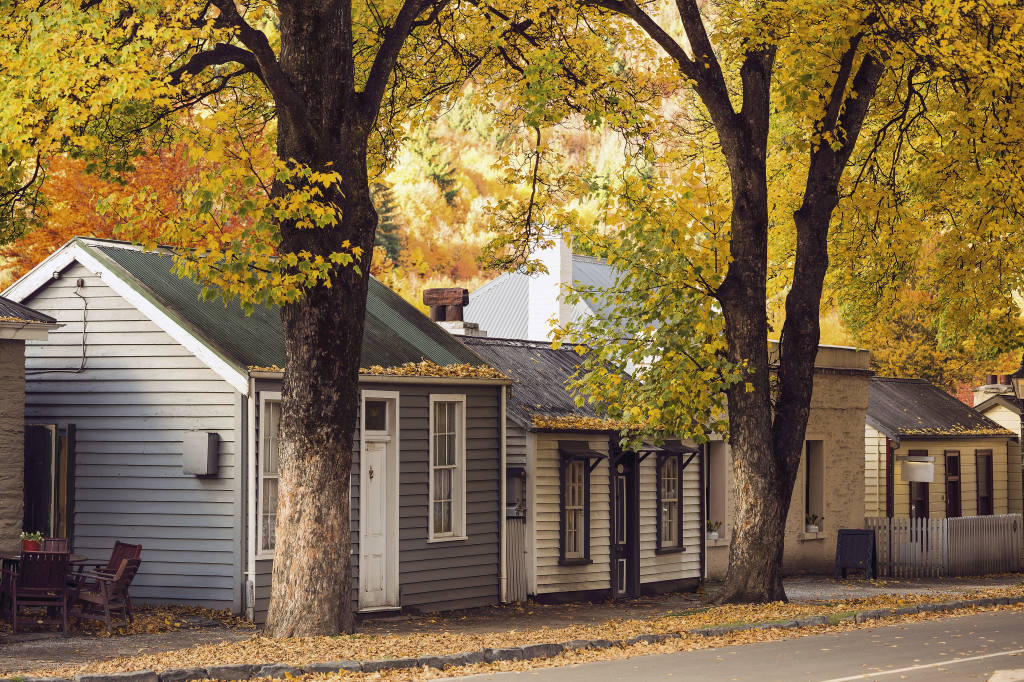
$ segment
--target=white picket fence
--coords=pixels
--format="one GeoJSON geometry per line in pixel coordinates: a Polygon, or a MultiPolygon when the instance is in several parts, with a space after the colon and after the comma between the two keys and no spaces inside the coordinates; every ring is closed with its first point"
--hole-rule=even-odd
{"type": "Polygon", "coordinates": [[[993,516],[963,517],[944,519],[866,518],[866,528],[875,531],[877,568],[879,577],[906,578],[981,575],[1004,572],[1018,572],[1021,566],[1022,516],[1018,514],[993,516]]]}

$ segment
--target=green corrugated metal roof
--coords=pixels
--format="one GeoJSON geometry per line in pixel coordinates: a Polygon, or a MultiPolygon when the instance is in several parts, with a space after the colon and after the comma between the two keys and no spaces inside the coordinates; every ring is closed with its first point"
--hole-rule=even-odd
{"type": "MultiPolygon", "coordinates": [[[[247,317],[237,302],[220,300],[209,302],[200,300],[201,286],[189,279],[182,279],[170,272],[173,262],[171,256],[110,245],[93,245],[94,249],[121,267],[154,294],[160,303],[190,324],[197,333],[243,367],[285,366],[283,333],[277,308],[256,307],[247,317]]],[[[484,365],[480,358],[410,304],[372,277],[368,293],[366,321],[360,366],[365,368],[375,365],[390,367],[425,359],[441,365],[460,364],[484,365]]]]}

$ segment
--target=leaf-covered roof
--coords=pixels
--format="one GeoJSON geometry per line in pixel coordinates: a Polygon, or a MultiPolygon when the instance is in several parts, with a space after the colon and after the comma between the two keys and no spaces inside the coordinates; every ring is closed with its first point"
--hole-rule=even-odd
{"type": "Polygon", "coordinates": [[[56,319],[21,304],[0,296],[0,322],[16,322],[50,324],[57,324],[56,319]]]}
{"type": "Polygon", "coordinates": [[[576,393],[569,390],[567,383],[581,365],[583,358],[569,348],[553,350],[550,343],[510,339],[467,337],[464,342],[497,369],[513,381],[507,401],[507,413],[518,425],[530,430],[545,428],[561,430],[614,430],[614,424],[601,419],[589,405],[577,406],[575,402],[576,393]]]}
{"type": "Polygon", "coordinates": [[[877,430],[898,443],[902,437],[930,437],[1013,436],[1014,434],[924,379],[907,379],[874,377],[869,380],[869,404],[867,412],[867,423],[877,430]]]}

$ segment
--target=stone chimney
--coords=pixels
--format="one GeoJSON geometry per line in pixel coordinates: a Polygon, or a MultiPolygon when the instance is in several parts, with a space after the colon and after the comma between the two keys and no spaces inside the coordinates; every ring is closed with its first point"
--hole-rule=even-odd
{"type": "Polygon", "coordinates": [[[1011,381],[1008,375],[1002,374],[999,375],[991,374],[986,376],[986,383],[979,387],[971,389],[975,406],[997,395],[1004,395],[1014,398],[1013,390],[1011,381]]]}
{"type": "Polygon", "coordinates": [[[453,335],[458,335],[476,337],[487,337],[486,331],[481,331],[477,323],[463,321],[463,310],[469,303],[469,293],[467,289],[461,288],[436,288],[423,290],[423,301],[430,309],[430,319],[453,335]]]}
{"type": "Polygon", "coordinates": [[[555,319],[560,327],[571,321],[573,307],[563,301],[563,288],[573,282],[572,252],[570,247],[560,235],[553,236],[554,246],[536,254],[537,259],[547,267],[548,274],[535,274],[529,278],[527,339],[537,341],[545,341],[550,340],[552,329],[550,320],[555,319]]]}

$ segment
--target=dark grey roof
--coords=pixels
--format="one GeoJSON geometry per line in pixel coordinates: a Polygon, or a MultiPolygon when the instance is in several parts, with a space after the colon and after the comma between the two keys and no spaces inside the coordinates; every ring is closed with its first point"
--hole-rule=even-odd
{"type": "Polygon", "coordinates": [[[57,324],[56,319],[13,301],[4,297],[0,296],[0,321],[9,320],[32,323],[57,324]]]}
{"type": "MultiPolygon", "coordinates": [[[[201,286],[189,279],[182,279],[169,271],[173,264],[171,256],[129,248],[101,244],[93,247],[136,279],[163,305],[185,320],[201,336],[243,367],[285,367],[285,357],[282,327],[278,309],[258,306],[247,316],[236,301],[200,301],[201,286]]],[[[366,368],[375,365],[390,367],[426,359],[440,365],[463,364],[484,365],[480,358],[413,306],[375,279],[371,278],[368,295],[366,321],[360,366],[366,368]]]]}
{"type": "Polygon", "coordinates": [[[507,402],[507,415],[525,428],[532,429],[534,415],[549,417],[599,417],[590,406],[577,407],[575,403],[575,393],[568,390],[567,383],[581,365],[584,359],[571,349],[553,350],[549,342],[541,342],[507,339],[465,337],[464,342],[497,369],[514,381],[507,402]]]}
{"type": "MultiPolygon", "coordinates": [[[[481,330],[486,331],[490,337],[517,339],[526,338],[528,333],[529,305],[529,276],[522,273],[506,273],[471,293],[469,305],[465,308],[464,317],[466,321],[478,323],[481,330]]],[[[606,289],[614,285],[617,271],[605,262],[592,257],[574,255],[572,273],[574,284],[582,287],[606,289]]],[[[601,311],[593,296],[583,296],[584,302],[598,315],[601,311]]]]}
{"type": "Polygon", "coordinates": [[[926,380],[874,377],[869,380],[869,404],[867,412],[867,423],[877,430],[898,443],[900,438],[915,437],[947,437],[1010,436],[1014,434],[926,380]]]}

